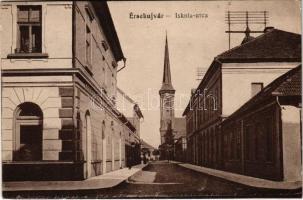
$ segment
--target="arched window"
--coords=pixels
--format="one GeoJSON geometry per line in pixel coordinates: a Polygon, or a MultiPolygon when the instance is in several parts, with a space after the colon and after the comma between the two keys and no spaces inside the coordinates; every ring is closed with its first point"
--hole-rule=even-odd
{"type": "Polygon", "coordinates": [[[102,139],[105,139],[105,121],[103,121],[102,124],[102,134],[101,132],[102,136],[102,139]]]}
{"type": "Polygon", "coordinates": [[[42,160],[42,141],[43,119],[43,115],[42,111],[39,106],[33,103],[27,102],[18,106],[14,114],[15,119],[14,142],[14,149],[13,160],[18,161],[37,161],[42,160]]]}
{"type": "Polygon", "coordinates": [[[102,127],[101,131],[102,137],[102,174],[106,173],[106,168],[107,152],[107,142],[106,125],[105,121],[103,119],[102,123],[102,127]]]}
{"type": "Polygon", "coordinates": [[[91,176],[91,170],[92,152],[93,151],[92,144],[92,134],[91,119],[90,114],[87,110],[85,117],[86,123],[86,161],[87,167],[86,176],[87,178],[91,176]]]}
{"type": "Polygon", "coordinates": [[[111,121],[111,127],[110,134],[110,138],[111,142],[109,141],[111,145],[112,145],[114,138],[114,123],[115,122],[111,121]]]}

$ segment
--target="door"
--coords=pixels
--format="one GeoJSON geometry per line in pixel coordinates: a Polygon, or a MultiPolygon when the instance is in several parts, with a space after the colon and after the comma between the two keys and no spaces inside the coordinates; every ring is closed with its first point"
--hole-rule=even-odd
{"type": "Polygon", "coordinates": [[[91,131],[91,122],[90,115],[88,114],[86,114],[86,178],[92,177],[91,176],[91,153],[92,149],[91,144],[92,146],[91,136],[92,132],[91,131]]]}

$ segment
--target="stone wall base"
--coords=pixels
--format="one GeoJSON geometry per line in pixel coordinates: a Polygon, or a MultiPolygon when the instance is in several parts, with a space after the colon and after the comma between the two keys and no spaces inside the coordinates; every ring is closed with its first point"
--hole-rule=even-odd
{"type": "Polygon", "coordinates": [[[2,175],[3,181],[56,181],[79,180],[83,180],[83,163],[38,163],[33,162],[29,163],[2,163],[2,175]]]}

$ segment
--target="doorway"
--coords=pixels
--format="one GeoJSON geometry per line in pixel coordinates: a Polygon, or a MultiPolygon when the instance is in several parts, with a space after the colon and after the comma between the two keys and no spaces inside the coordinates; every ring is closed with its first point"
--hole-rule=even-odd
{"type": "Polygon", "coordinates": [[[27,102],[20,105],[16,110],[15,115],[15,120],[14,148],[13,161],[42,161],[42,154],[43,150],[42,143],[43,139],[42,135],[43,129],[43,115],[40,107],[35,104],[27,102]]]}

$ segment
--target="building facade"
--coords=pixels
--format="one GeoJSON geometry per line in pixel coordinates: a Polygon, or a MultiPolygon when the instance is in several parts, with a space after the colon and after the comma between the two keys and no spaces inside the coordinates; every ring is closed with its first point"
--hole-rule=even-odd
{"type": "Polygon", "coordinates": [[[301,65],[297,67],[276,79],[250,100],[247,102],[225,120],[221,123],[222,129],[223,141],[224,169],[228,171],[251,176],[279,181],[288,181],[290,182],[301,181],[301,165],[302,161],[301,150],[302,141],[301,136],[301,76],[301,65]]]}
{"type": "Polygon", "coordinates": [[[3,176],[4,180],[73,180],[84,179],[102,174],[124,167],[125,163],[125,143],[135,131],[135,127],[115,108],[118,63],[124,58],[108,6],[105,2],[73,1],[35,1],[31,2],[15,1],[1,1],[1,16],[2,34],[1,56],[2,78],[2,150],[3,176]]]}
{"type": "Polygon", "coordinates": [[[183,162],[187,162],[187,141],[186,136],[181,136],[183,137],[180,137],[176,140],[175,145],[174,159],[177,161],[183,162]]]}
{"type": "MultiPolygon", "coordinates": [[[[265,87],[266,86],[281,75],[299,65],[301,61],[301,36],[297,34],[287,32],[271,28],[273,29],[265,29],[265,33],[256,38],[251,38],[240,45],[217,56],[212,63],[196,90],[192,95],[189,103],[183,114],[186,116],[188,158],[191,163],[211,168],[226,170],[225,169],[226,150],[224,144],[222,122],[265,87]]],[[[234,151],[239,153],[239,149],[234,151]]]]}
{"type": "Polygon", "coordinates": [[[143,121],[144,116],[143,115],[141,110],[138,104],[129,96],[122,90],[118,87],[117,88],[117,103],[116,105],[118,110],[126,117],[128,121],[135,129],[134,133],[133,134],[129,134],[130,137],[125,146],[125,150],[126,166],[135,165],[140,163],[141,161],[141,150],[142,146],[140,136],[140,126],[143,121]]]}

